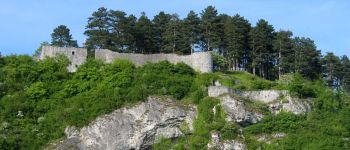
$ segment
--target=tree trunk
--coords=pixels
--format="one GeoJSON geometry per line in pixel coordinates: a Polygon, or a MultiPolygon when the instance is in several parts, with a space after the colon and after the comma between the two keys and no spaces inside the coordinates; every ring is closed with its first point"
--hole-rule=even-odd
{"type": "Polygon", "coordinates": [[[278,79],[281,79],[281,69],[282,71],[281,65],[281,61],[282,63],[281,58],[282,57],[281,54],[282,56],[281,51],[281,40],[280,42],[279,55],[278,64],[279,68],[278,66],[278,79]]]}

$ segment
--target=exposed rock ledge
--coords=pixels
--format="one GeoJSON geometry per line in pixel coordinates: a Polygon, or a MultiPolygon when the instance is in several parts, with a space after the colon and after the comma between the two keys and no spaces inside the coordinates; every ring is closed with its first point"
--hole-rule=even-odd
{"type": "Polygon", "coordinates": [[[121,108],[109,114],[101,116],[87,126],[80,129],[80,131],[73,128],[66,128],[66,132],[67,138],[56,145],[54,149],[64,149],[111,150],[146,149],[150,148],[157,138],[163,137],[166,138],[174,138],[184,135],[180,129],[180,125],[182,124],[188,125],[190,131],[193,130],[192,124],[196,114],[196,108],[193,106],[185,106],[177,103],[173,100],[166,98],[149,97],[147,101],[139,104],[130,108],[121,108]]]}
{"type": "Polygon", "coordinates": [[[237,95],[250,100],[255,101],[259,101],[264,103],[268,105],[269,108],[272,113],[276,114],[283,110],[284,111],[291,112],[295,114],[301,114],[309,112],[311,109],[311,100],[309,99],[302,99],[296,98],[291,96],[288,91],[282,90],[272,90],[250,91],[241,91],[232,89],[228,87],[222,86],[210,86],[208,89],[208,95],[212,97],[222,97],[225,93],[237,95]]]}

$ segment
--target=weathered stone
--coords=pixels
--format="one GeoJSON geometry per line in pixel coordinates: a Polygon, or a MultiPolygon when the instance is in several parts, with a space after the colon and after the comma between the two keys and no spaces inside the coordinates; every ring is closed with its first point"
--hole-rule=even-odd
{"type": "Polygon", "coordinates": [[[245,144],[243,142],[236,140],[227,140],[221,141],[219,132],[213,131],[211,133],[211,139],[207,145],[208,150],[209,149],[218,150],[245,150],[247,149],[245,144]]]}
{"type": "MultiPolygon", "coordinates": [[[[78,131],[68,127],[66,130],[67,139],[56,146],[56,149],[60,149],[68,147],[72,147],[84,150],[113,150],[136,149],[147,149],[154,143],[156,139],[163,138],[174,138],[184,135],[179,128],[181,123],[188,121],[187,124],[192,125],[196,112],[195,108],[178,104],[173,100],[166,98],[149,97],[147,101],[134,106],[130,108],[121,108],[109,114],[101,116],[87,126],[82,128],[78,131]]],[[[190,127],[193,131],[193,127],[190,127]]]]}
{"type": "MultiPolygon", "coordinates": [[[[161,61],[166,60],[174,64],[182,62],[190,66],[197,71],[205,73],[213,71],[213,60],[210,52],[200,52],[194,53],[190,55],[165,54],[143,54],[125,53],[121,53],[115,52],[105,49],[95,49],[95,59],[99,59],[105,62],[110,63],[117,59],[126,59],[132,62],[137,66],[142,66],[149,62],[154,63],[161,61]]],[[[65,47],[47,46],[43,46],[41,54],[39,59],[42,60],[48,57],[54,57],[60,54],[67,56],[71,63],[67,68],[69,72],[75,72],[78,66],[79,66],[85,62],[87,57],[87,49],[83,48],[65,47]]]]}
{"type": "Polygon", "coordinates": [[[197,71],[202,72],[212,72],[213,66],[213,62],[211,54],[208,52],[200,52],[194,53],[190,55],[165,54],[141,54],[125,53],[121,53],[115,52],[105,49],[96,49],[95,52],[95,58],[98,59],[102,60],[108,63],[110,63],[117,59],[125,59],[129,60],[135,64],[137,66],[141,66],[149,62],[154,63],[166,60],[174,64],[182,62],[190,66],[197,71]]]}
{"type": "Polygon", "coordinates": [[[247,109],[243,102],[241,102],[229,95],[226,95],[219,97],[221,105],[226,113],[227,116],[226,121],[233,121],[244,125],[245,124],[249,124],[256,123],[262,119],[263,117],[263,115],[255,112],[249,111],[247,109]]]}
{"type": "Polygon", "coordinates": [[[61,54],[62,55],[64,55],[69,59],[70,63],[67,68],[69,72],[75,72],[78,66],[82,65],[86,60],[87,56],[87,49],[83,48],[79,48],[69,47],[70,48],[51,46],[44,46],[43,45],[42,50],[40,57],[40,60],[42,60],[46,58],[47,57],[54,57],[61,54]]]}
{"type": "Polygon", "coordinates": [[[224,95],[225,94],[233,94],[254,101],[259,101],[268,104],[269,109],[272,113],[277,114],[283,110],[284,111],[291,112],[295,114],[299,114],[306,113],[310,111],[311,111],[311,103],[310,99],[302,99],[296,98],[291,96],[288,91],[283,90],[281,91],[277,90],[273,90],[251,91],[243,91],[235,90],[231,88],[223,86],[210,86],[208,89],[208,95],[211,97],[219,97],[224,95]]]}
{"type": "Polygon", "coordinates": [[[277,90],[262,90],[258,91],[245,91],[241,93],[241,96],[254,101],[261,101],[265,103],[273,102],[274,101],[278,100],[285,95],[287,95],[288,91],[282,90],[283,91],[277,90]]]}

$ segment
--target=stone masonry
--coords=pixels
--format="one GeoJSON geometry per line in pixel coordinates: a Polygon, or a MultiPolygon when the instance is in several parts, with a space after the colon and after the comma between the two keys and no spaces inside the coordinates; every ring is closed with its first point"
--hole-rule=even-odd
{"type": "Polygon", "coordinates": [[[67,68],[69,72],[75,72],[78,66],[82,64],[86,61],[87,55],[87,49],[81,48],[77,48],[71,47],[67,48],[63,47],[47,46],[43,46],[42,49],[41,55],[40,56],[40,60],[42,60],[46,58],[47,57],[54,57],[61,54],[61,55],[65,55],[70,61],[70,65],[67,68]]]}
{"type": "MultiPolygon", "coordinates": [[[[132,62],[137,66],[141,66],[149,62],[154,63],[166,60],[174,64],[182,62],[190,66],[197,71],[204,73],[213,72],[213,62],[211,54],[208,52],[200,52],[194,53],[190,55],[165,54],[143,54],[125,53],[121,53],[115,52],[105,49],[95,49],[95,59],[99,59],[107,63],[110,63],[117,59],[126,59],[132,62]]],[[[60,54],[67,56],[71,63],[67,68],[71,72],[75,72],[78,66],[82,64],[86,61],[87,55],[87,49],[83,48],[73,48],[71,47],[67,48],[63,47],[47,46],[43,46],[41,55],[40,56],[40,60],[45,59],[45,57],[54,57],[60,54]]]]}

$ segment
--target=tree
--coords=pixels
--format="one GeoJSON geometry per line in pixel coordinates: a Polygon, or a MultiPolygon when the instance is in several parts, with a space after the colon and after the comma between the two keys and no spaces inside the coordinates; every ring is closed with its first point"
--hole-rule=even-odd
{"type": "Polygon", "coordinates": [[[92,16],[88,18],[88,23],[86,26],[86,30],[84,33],[88,38],[87,37],[86,43],[85,43],[88,48],[100,48],[109,49],[114,47],[111,44],[109,29],[109,17],[107,9],[103,7],[100,7],[97,11],[93,12],[92,16]]]}
{"type": "Polygon", "coordinates": [[[275,54],[273,51],[273,43],[274,33],[273,35],[274,30],[273,26],[268,24],[268,22],[262,19],[260,20],[259,20],[256,26],[251,30],[250,35],[250,46],[252,49],[251,54],[252,60],[253,74],[255,74],[256,68],[259,68],[259,75],[264,78],[267,78],[272,64],[271,64],[275,54]]]}
{"type": "Polygon", "coordinates": [[[227,58],[229,61],[229,69],[237,70],[240,66],[244,68],[246,68],[247,60],[249,45],[248,41],[249,39],[249,34],[251,27],[249,22],[238,14],[237,13],[234,17],[230,17],[227,22],[226,22],[224,27],[225,31],[224,37],[227,42],[227,58]]]}
{"type": "Polygon", "coordinates": [[[295,73],[300,73],[305,77],[309,79],[318,79],[322,71],[321,60],[321,54],[319,50],[317,50],[316,46],[314,43],[314,41],[309,38],[305,38],[295,37],[293,40],[293,45],[292,49],[294,53],[294,56],[291,56],[294,58],[293,65],[293,69],[295,73]]]}
{"type": "Polygon", "coordinates": [[[135,26],[135,32],[137,51],[140,53],[151,53],[155,51],[154,42],[154,35],[152,22],[150,21],[144,12],[143,11],[135,26]]]}
{"type": "Polygon", "coordinates": [[[165,44],[164,40],[165,38],[163,37],[166,30],[167,26],[169,23],[172,17],[170,14],[167,14],[162,11],[157,15],[155,16],[153,20],[155,36],[154,38],[156,45],[157,46],[155,46],[159,53],[165,50],[165,44]]]}
{"type": "Polygon", "coordinates": [[[154,35],[152,22],[148,18],[146,15],[147,14],[143,12],[142,11],[141,16],[136,23],[135,28],[136,32],[135,37],[136,35],[136,41],[137,51],[140,53],[150,53],[154,52],[154,38],[153,40],[154,35]]]}
{"type": "Polygon", "coordinates": [[[53,33],[51,35],[52,38],[51,45],[62,47],[78,47],[77,42],[76,40],[73,40],[71,33],[70,35],[70,30],[68,27],[64,25],[61,25],[59,26],[53,30],[53,33]]]}
{"type": "Polygon", "coordinates": [[[273,44],[274,50],[276,52],[278,52],[277,67],[278,65],[278,76],[279,80],[280,78],[284,71],[285,72],[290,72],[290,62],[292,61],[289,56],[291,56],[292,52],[292,40],[291,38],[293,34],[291,31],[287,31],[281,30],[280,31],[276,33],[276,37],[273,44]]]}
{"type": "Polygon", "coordinates": [[[178,43],[180,39],[180,23],[181,23],[178,15],[176,14],[172,14],[170,20],[166,25],[166,28],[162,36],[163,37],[164,45],[163,47],[165,52],[170,52],[175,53],[175,49],[176,51],[178,48],[177,42],[178,43]]]}
{"type": "Polygon", "coordinates": [[[126,44],[127,29],[129,25],[126,17],[126,13],[122,11],[118,11],[110,10],[108,14],[109,15],[108,20],[109,18],[109,25],[111,45],[111,50],[117,51],[121,52],[125,50],[126,44]]]}
{"type": "Polygon", "coordinates": [[[332,53],[327,53],[324,57],[322,61],[323,67],[323,72],[326,78],[326,80],[328,84],[328,86],[335,87],[337,87],[339,84],[339,80],[337,76],[341,64],[340,63],[340,59],[332,53]]]}
{"type": "Polygon", "coordinates": [[[208,7],[204,9],[201,13],[201,22],[200,26],[203,34],[202,41],[202,49],[206,50],[204,51],[209,51],[213,49],[213,48],[217,48],[219,44],[218,45],[219,40],[219,36],[217,33],[217,26],[219,21],[217,17],[218,14],[216,9],[212,6],[208,6],[208,7]]]}
{"type": "Polygon", "coordinates": [[[349,58],[345,55],[340,58],[340,62],[341,66],[339,68],[337,75],[340,81],[340,83],[343,89],[346,90],[349,94],[350,92],[350,62],[349,58]]]}
{"type": "Polygon", "coordinates": [[[200,18],[198,16],[194,11],[190,11],[186,18],[184,18],[183,24],[182,31],[184,35],[184,45],[188,45],[188,51],[189,49],[190,53],[193,53],[195,44],[197,44],[199,43],[200,35],[201,34],[200,31],[199,26],[200,22],[200,18]]]}

